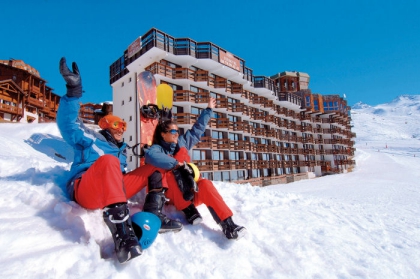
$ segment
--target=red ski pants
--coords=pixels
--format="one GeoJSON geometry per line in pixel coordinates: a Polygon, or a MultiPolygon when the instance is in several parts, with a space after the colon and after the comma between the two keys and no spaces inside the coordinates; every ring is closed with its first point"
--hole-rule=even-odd
{"type": "MultiPolygon", "coordinates": [[[[213,208],[220,220],[223,220],[234,215],[210,180],[200,178],[198,182],[197,181],[199,191],[194,194],[193,202],[196,207],[202,204],[213,208]]],[[[166,180],[168,184],[168,189],[165,193],[165,196],[170,199],[169,203],[174,205],[178,211],[187,208],[191,203],[191,201],[185,201],[172,172],[171,171],[166,173],[166,180]]]]}
{"type": "MultiPolygon", "coordinates": [[[[209,207],[213,208],[220,220],[224,220],[227,218],[232,216],[233,214],[211,181],[207,179],[200,178],[197,183],[199,191],[194,194],[193,202],[195,206],[200,206],[198,205],[204,204],[209,207]]],[[[191,201],[185,201],[174,176],[171,170],[166,173],[166,180],[168,187],[168,189],[165,195],[168,199],[170,199],[169,203],[173,204],[177,210],[181,210],[187,208],[191,203],[191,201]]],[[[191,161],[186,148],[182,147],[174,157],[176,159],[181,162],[185,161],[190,162],[191,161]]]]}
{"type": "MultiPolygon", "coordinates": [[[[111,204],[125,202],[148,185],[148,178],[153,172],[158,171],[163,172],[161,177],[165,176],[164,171],[151,165],[144,165],[126,174],[122,174],[120,167],[120,163],[117,157],[110,155],[103,155],[82,175],[81,179],[76,180],[74,185],[75,189],[75,199],[81,206],[87,209],[101,209],[111,204]]],[[[162,181],[163,187],[168,187],[164,178],[162,181]]]]}

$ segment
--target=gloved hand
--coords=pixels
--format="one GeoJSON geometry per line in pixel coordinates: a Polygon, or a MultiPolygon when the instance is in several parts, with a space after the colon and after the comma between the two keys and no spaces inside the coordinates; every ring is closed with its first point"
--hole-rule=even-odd
{"type": "Polygon", "coordinates": [[[69,97],[76,97],[80,98],[82,95],[82,89],[81,78],[77,64],[74,61],[72,64],[72,71],[68,68],[66,63],[66,59],[67,58],[63,57],[60,60],[59,67],[60,73],[63,77],[66,82],[67,91],[66,95],[69,97]]]}
{"type": "Polygon", "coordinates": [[[180,168],[183,168],[184,172],[185,172],[192,176],[194,175],[194,172],[192,168],[184,161],[184,163],[182,167],[180,168]]]}
{"type": "Polygon", "coordinates": [[[169,120],[173,119],[172,118],[172,114],[171,109],[170,109],[163,107],[161,107],[163,108],[159,110],[160,114],[160,121],[163,122],[169,120]]]}
{"type": "Polygon", "coordinates": [[[198,186],[195,180],[194,181],[194,176],[195,176],[193,168],[188,164],[184,161],[184,163],[182,167],[182,169],[184,176],[188,177],[189,183],[188,183],[191,187],[194,192],[198,192],[198,186]]]}

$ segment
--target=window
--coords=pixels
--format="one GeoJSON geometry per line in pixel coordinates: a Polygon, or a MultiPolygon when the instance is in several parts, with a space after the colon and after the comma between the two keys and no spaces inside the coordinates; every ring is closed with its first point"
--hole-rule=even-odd
{"type": "Polygon", "coordinates": [[[124,82],[122,82],[121,85],[121,87],[124,87],[124,82]]]}
{"type": "Polygon", "coordinates": [[[206,158],[206,152],[203,150],[193,150],[192,156],[192,160],[205,160],[206,158]]]}

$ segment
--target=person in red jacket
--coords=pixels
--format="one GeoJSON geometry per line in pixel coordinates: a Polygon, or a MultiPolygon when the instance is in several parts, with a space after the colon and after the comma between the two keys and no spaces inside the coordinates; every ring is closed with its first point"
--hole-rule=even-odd
{"type": "MultiPolygon", "coordinates": [[[[159,123],[154,131],[153,142],[152,146],[145,150],[145,163],[167,171],[165,176],[168,188],[153,188],[153,185],[159,185],[159,183],[149,183],[149,191],[147,195],[144,210],[151,212],[155,209],[161,208],[163,203],[165,203],[165,199],[153,198],[159,193],[164,193],[169,202],[175,206],[177,210],[181,210],[185,213],[187,220],[190,224],[197,224],[201,222],[202,218],[197,209],[196,206],[203,204],[207,206],[214,219],[221,227],[225,236],[229,239],[239,239],[246,233],[246,229],[235,224],[232,219],[233,214],[211,181],[200,177],[196,183],[192,176],[193,170],[189,167],[187,163],[192,161],[187,152],[199,141],[212,115],[212,110],[216,105],[216,100],[211,97],[207,108],[203,110],[193,127],[184,134],[180,136],[177,124],[171,120],[167,120],[159,123]]],[[[155,175],[159,176],[158,171],[155,175]]],[[[154,180],[153,176],[149,179],[154,180]]]]}

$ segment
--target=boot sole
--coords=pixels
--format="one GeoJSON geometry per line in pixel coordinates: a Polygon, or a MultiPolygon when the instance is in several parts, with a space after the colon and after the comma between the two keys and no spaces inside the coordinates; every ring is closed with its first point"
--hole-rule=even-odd
{"type": "Polygon", "coordinates": [[[197,217],[199,218],[194,219],[192,223],[190,224],[194,225],[197,225],[201,223],[202,223],[203,220],[202,217],[197,217]]]}
{"type": "Polygon", "coordinates": [[[232,238],[229,240],[236,240],[236,241],[245,236],[247,232],[246,228],[242,228],[241,230],[237,231],[237,236],[236,238],[232,238]]]}
{"type": "Polygon", "coordinates": [[[164,233],[172,232],[176,233],[182,230],[183,228],[182,226],[181,228],[173,229],[159,229],[159,233],[158,231],[159,234],[164,233]]]}
{"type": "Polygon", "coordinates": [[[142,250],[140,246],[134,246],[130,248],[130,250],[127,255],[127,258],[121,259],[122,258],[118,258],[118,259],[121,264],[125,264],[126,263],[132,259],[141,255],[142,254],[142,250]]]}

